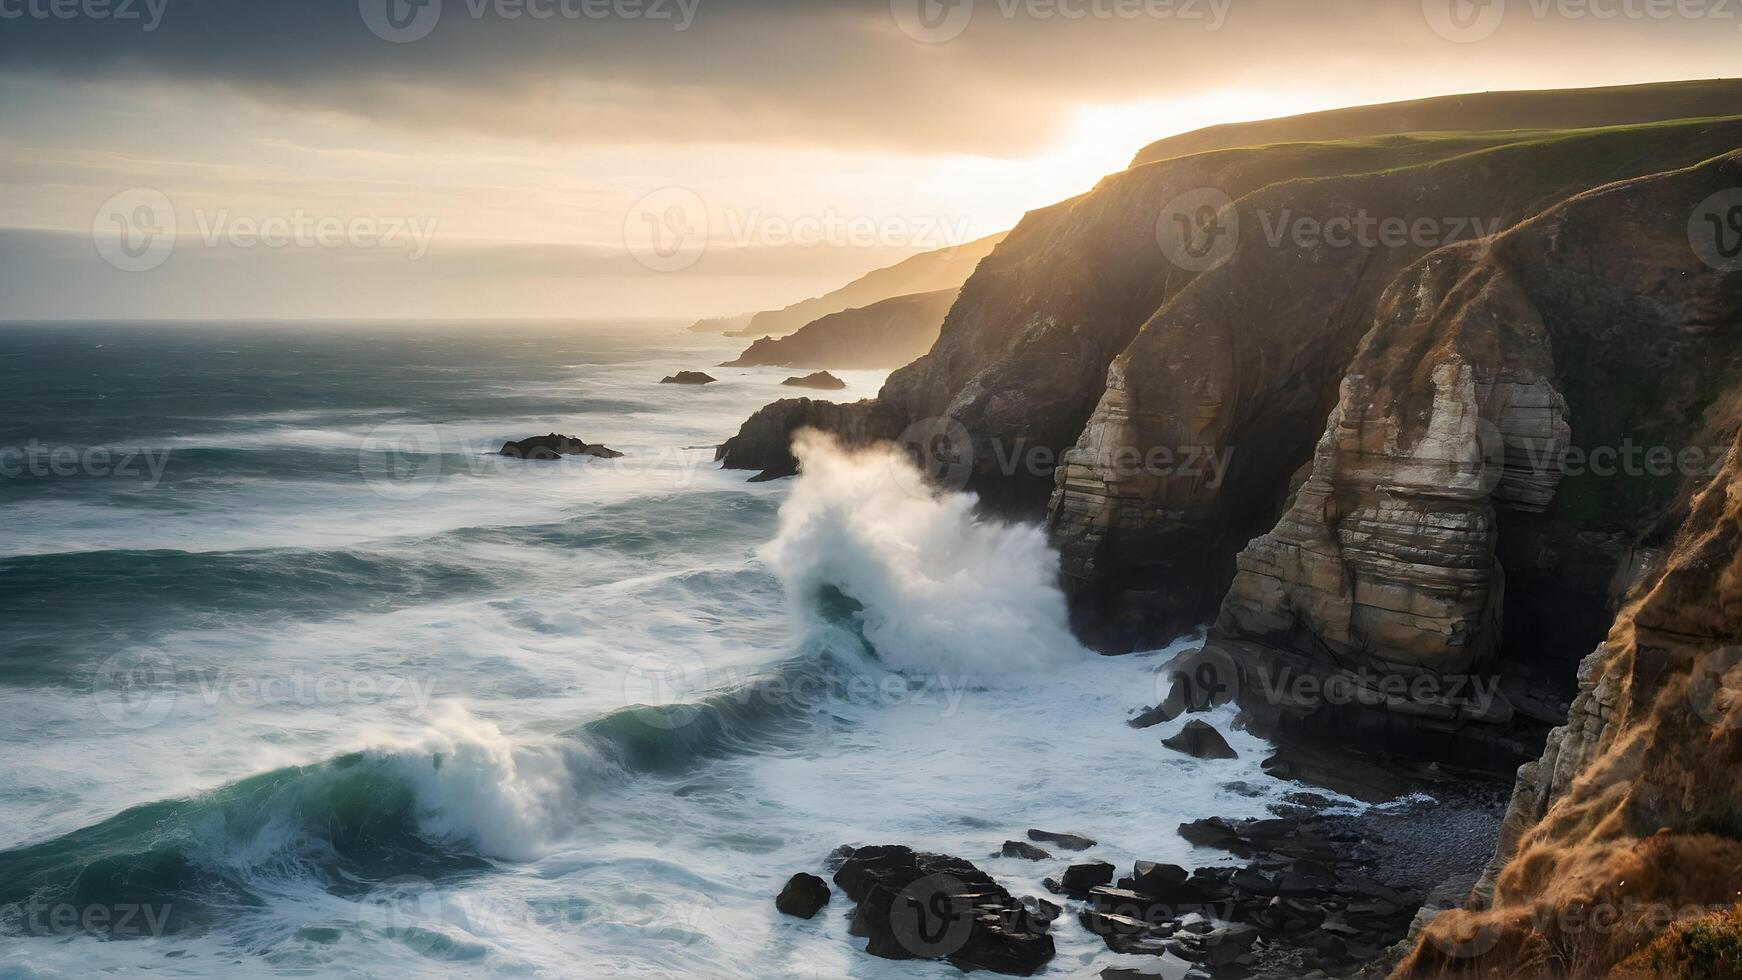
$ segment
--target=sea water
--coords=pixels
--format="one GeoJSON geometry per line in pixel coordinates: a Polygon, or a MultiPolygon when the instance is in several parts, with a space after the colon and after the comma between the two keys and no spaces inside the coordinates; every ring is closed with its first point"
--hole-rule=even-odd
{"type": "MultiPolygon", "coordinates": [[[[53,324],[0,327],[0,976],[421,975],[951,977],[949,964],[873,959],[849,932],[845,895],[809,922],[777,914],[773,899],[793,872],[821,873],[838,844],[898,843],[968,857],[1017,894],[1052,898],[1040,883],[1075,860],[1220,862],[1177,837],[1182,820],[1258,815],[1288,788],[1261,773],[1264,744],[1214,716],[1241,757],[1196,761],[1160,746],[1182,722],[1139,731],[1123,722],[1158,698],[1167,652],[1103,659],[1071,640],[1054,555],[1038,528],[980,521],[970,497],[933,491],[896,452],[844,453],[823,439],[802,442],[803,477],[756,485],[714,463],[714,448],[760,405],[795,394],[781,368],[714,368],[743,342],[643,324],[53,324]],[[504,441],[555,431],[620,450],[621,460],[518,461],[494,455],[504,441]],[[1032,827],[1089,835],[1100,847],[1042,863],[989,856],[1032,827]],[[701,388],[656,383],[689,368],[721,379],[701,388]]],[[[1115,955],[1067,914],[1053,925],[1059,952],[1048,975],[1092,975],[1109,964],[1183,971],[1184,963],[1115,955]]],[[[847,400],[875,395],[884,372],[840,372],[847,400]]]]}

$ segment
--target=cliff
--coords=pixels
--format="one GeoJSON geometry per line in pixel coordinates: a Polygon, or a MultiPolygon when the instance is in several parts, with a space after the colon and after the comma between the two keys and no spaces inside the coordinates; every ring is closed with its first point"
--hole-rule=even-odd
{"type": "Polygon", "coordinates": [[[765,337],[752,344],[738,358],[722,365],[731,367],[758,366],[841,369],[889,369],[902,367],[928,352],[936,340],[945,317],[960,290],[946,289],[932,292],[900,296],[863,307],[825,316],[782,338],[765,337]]]}
{"type": "Polygon", "coordinates": [[[1463,908],[1446,912],[1427,925],[1394,977],[1722,976],[1739,935],[1734,914],[1742,872],[1742,786],[1733,776],[1742,760],[1742,587],[1742,457],[1734,446],[1720,471],[1695,499],[1668,559],[1588,658],[1571,719],[1554,737],[1542,759],[1521,769],[1494,875],[1463,908]],[[1690,931],[1703,929],[1714,943],[1687,943],[1690,931]]]}
{"type": "Polygon", "coordinates": [[[781,403],[758,414],[722,453],[728,465],[791,473],[788,433],[803,425],[840,429],[856,441],[901,438],[994,516],[1047,521],[1080,637],[1110,652],[1148,648],[1208,623],[1205,646],[1183,665],[1186,681],[1213,686],[1168,703],[1238,700],[1247,725],[1283,742],[1378,750],[1499,773],[1522,765],[1498,853],[1470,908],[1429,922],[1399,970],[1402,976],[1587,976],[1692,949],[1668,919],[1723,918],[1708,903],[1734,903],[1742,824],[1734,794],[1733,649],[1742,620],[1736,547],[1742,521],[1742,465],[1733,449],[1742,415],[1742,116],[1712,118],[1712,100],[1738,92],[1731,81],[1482,99],[1470,118],[1433,106],[1431,134],[1381,131],[1422,122],[1421,106],[1330,114],[1195,136],[1210,150],[1160,157],[1104,179],[1089,194],[1028,214],[965,283],[929,354],[893,374],[875,401],[781,403]],[[1637,900],[1678,911],[1582,933],[1545,920],[1637,900]],[[1556,106],[1597,128],[1519,130],[1556,106]],[[1298,142],[1226,146],[1270,132],[1298,142]]]}
{"type": "Polygon", "coordinates": [[[754,337],[779,337],[790,334],[823,317],[849,310],[858,309],[898,297],[960,288],[974,271],[979,262],[1004,239],[1003,233],[955,246],[915,255],[892,266],[876,270],[830,293],[793,304],[779,310],[761,312],[751,318],[749,324],[731,335],[754,337]]]}
{"type": "Polygon", "coordinates": [[[1531,758],[1562,711],[1517,711],[1508,692],[1531,694],[1538,679],[1570,688],[1575,662],[1607,631],[1610,607],[1700,471],[1674,462],[1691,448],[1727,445],[1736,432],[1736,373],[1742,366],[1742,277],[1719,273],[1689,246],[1689,219],[1710,196],[1742,180],[1742,156],[1727,155],[1697,167],[1625,181],[1578,196],[1489,240],[1441,249],[1411,267],[1386,290],[1372,328],[1340,381],[1340,392],[1303,481],[1276,526],[1246,547],[1205,649],[1241,665],[1240,695],[1256,727],[1311,737],[1383,739],[1391,746],[1476,766],[1497,767],[1531,758]],[[1651,448],[1658,462],[1631,474],[1599,474],[1574,459],[1628,443],[1651,448]],[[1370,688],[1394,678],[1413,692],[1342,706],[1316,693],[1332,678],[1370,688]],[[1498,679],[1502,687],[1480,698],[1467,696],[1476,681],[1498,679]],[[1559,632],[1553,643],[1537,642],[1548,628],[1559,632]]]}

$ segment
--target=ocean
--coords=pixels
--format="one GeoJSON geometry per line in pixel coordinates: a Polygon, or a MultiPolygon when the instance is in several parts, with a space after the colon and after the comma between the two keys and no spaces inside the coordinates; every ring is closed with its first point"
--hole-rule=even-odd
{"type": "MultiPolygon", "coordinates": [[[[1066,865],[988,856],[1032,827],[1088,835],[1102,844],[1077,859],[1217,862],[1178,838],[1180,821],[1260,815],[1290,787],[1262,774],[1263,743],[1216,718],[1241,758],[1199,762],[1159,745],[1180,723],[1139,732],[1123,722],[1158,699],[1166,651],[1104,659],[1071,640],[1052,554],[1039,528],[980,521],[968,496],[932,493],[899,455],[806,444],[802,477],[759,485],[715,467],[713,449],[761,405],[792,394],[781,368],[713,368],[743,344],[663,324],[113,324],[0,325],[0,976],[448,976],[951,977],[947,963],[873,959],[850,934],[844,894],[811,921],[778,915],[773,899],[793,872],[819,873],[838,844],[899,843],[966,857],[1018,894],[1051,898],[1040,882],[1066,865]],[[618,449],[623,459],[531,463],[493,455],[503,442],[555,431],[618,449]],[[708,370],[721,380],[702,389],[656,383],[679,369],[708,370]]],[[[1047,975],[1083,976],[1113,965],[1155,968],[1154,958],[1114,955],[1068,913],[1053,924],[1059,951],[1047,975]]],[[[847,399],[873,396],[886,372],[841,372],[847,399]]]]}

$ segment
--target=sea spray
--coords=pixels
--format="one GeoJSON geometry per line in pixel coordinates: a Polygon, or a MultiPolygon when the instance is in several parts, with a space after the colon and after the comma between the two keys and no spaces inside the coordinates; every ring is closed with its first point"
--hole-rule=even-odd
{"type": "Polygon", "coordinates": [[[1066,602],[1057,584],[1058,558],[1038,527],[990,522],[977,515],[974,495],[937,491],[899,450],[890,445],[846,452],[829,436],[805,429],[796,435],[793,448],[802,470],[780,512],[777,536],[760,555],[781,580],[792,608],[802,617],[813,617],[819,598],[835,590],[860,604],[864,637],[886,665],[905,672],[950,673],[988,683],[1053,667],[1086,655],[1069,631],[1066,602]]]}

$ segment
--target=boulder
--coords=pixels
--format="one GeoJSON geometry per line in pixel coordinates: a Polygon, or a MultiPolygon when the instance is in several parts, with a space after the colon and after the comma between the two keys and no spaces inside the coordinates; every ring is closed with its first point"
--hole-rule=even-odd
{"type": "Polygon", "coordinates": [[[999,856],[1016,858],[1035,861],[1052,859],[1052,854],[1032,844],[1025,842],[1012,840],[1004,843],[999,856]]]}
{"type": "Polygon", "coordinates": [[[1051,918],[1039,902],[1031,909],[971,863],[958,857],[920,852],[896,844],[854,848],[834,876],[834,881],[856,904],[849,932],[868,940],[867,952],[882,958],[946,960],[964,971],[981,969],[1009,975],[1030,976],[1052,959],[1056,950],[1049,929],[1051,918]]]}
{"type": "Polygon", "coordinates": [[[1064,893],[1079,897],[1086,897],[1091,889],[1097,886],[1109,884],[1113,880],[1115,869],[1112,864],[1102,861],[1069,866],[1060,878],[1060,886],[1064,893]]]}
{"type": "Polygon", "coordinates": [[[717,382],[717,379],[705,373],[694,371],[681,371],[674,375],[668,376],[661,380],[660,384],[671,384],[699,386],[717,382]]]}
{"type": "Polygon", "coordinates": [[[809,920],[829,902],[832,893],[821,877],[805,873],[800,873],[792,876],[777,898],[776,907],[781,913],[809,920]]]}
{"type": "Polygon", "coordinates": [[[520,459],[547,461],[558,460],[565,456],[586,456],[603,459],[621,458],[624,454],[598,444],[589,444],[576,437],[552,432],[546,436],[534,437],[523,440],[506,442],[499,452],[501,456],[520,459]]]}
{"type": "Polygon", "coordinates": [[[1164,746],[1201,759],[1238,759],[1238,753],[1230,747],[1220,732],[1206,722],[1194,719],[1186,724],[1180,732],[1162,741],[1164,746]]]}

